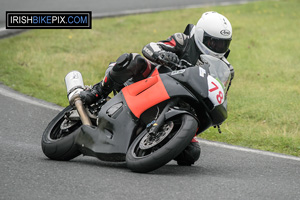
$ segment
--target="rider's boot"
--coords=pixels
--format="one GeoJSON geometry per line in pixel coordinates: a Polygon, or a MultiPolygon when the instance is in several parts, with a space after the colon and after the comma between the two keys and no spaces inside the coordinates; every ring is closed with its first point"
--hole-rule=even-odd
{"type": "Polygon", "coordinates": [[[112,89],[108,83],[108,81],[105,82],[106,79],[107,81],[107,77],[105,77],[105,79],[94,85],[91,89],[87,89],[87,90],[81,92],[80,95],[81,99],[85,105],[90,105],[96,102],[101,99],[106,98],[112,91],[112,89]]]}
{"type": "Polygon", "coordinates": [[[195,138],[193,138],[189,145],[186,147],[184,151],[177,156],[174,160],[177,161],[178,165],[185,166],[190,166],[196,162],[199,159],[201,151],[199,143],[195,138]]]}

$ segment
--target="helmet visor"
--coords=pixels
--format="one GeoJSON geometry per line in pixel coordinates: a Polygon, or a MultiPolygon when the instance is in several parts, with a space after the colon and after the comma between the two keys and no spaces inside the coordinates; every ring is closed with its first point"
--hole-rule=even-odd
{"type": "Polygon", "coordinates": [[[205,32],[204,31],[203,43],[204,45],[214,52],[219,53],[224,53],[228,50],[231,40],[231,38],[227,39],[220,38],[216,38],[210,35],[205,32]]]}

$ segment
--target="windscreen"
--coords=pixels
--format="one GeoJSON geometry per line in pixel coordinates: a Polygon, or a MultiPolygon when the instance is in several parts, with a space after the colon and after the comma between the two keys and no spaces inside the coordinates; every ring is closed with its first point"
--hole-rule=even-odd
{"type": "Polygon", "coordinates": [[[202,61],[207,62],[209,65],[210,75],[215,78],[223,84],[225,92],[227,90],[231,76],[231,74],[229,68],[226,63],[219,59],[208,55],[201,55],[201,57],[202,61]]]}

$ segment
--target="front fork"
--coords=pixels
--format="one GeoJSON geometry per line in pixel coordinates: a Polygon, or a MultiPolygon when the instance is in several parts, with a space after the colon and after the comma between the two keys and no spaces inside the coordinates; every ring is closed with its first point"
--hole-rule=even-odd
{"type": "Polygon", "coordinates": [[[169,109],[170,107],[174,106],[179,102],[179,98],[175,98],[177,99],[173,99],[169,102],[168,103],[163,110],[157,119],[153,124],[150,129],[149,131],[150,135],[151,133],[155,135],[158,131],[160,127],[164,124],[165,120],[165,114],[169,109]]]}

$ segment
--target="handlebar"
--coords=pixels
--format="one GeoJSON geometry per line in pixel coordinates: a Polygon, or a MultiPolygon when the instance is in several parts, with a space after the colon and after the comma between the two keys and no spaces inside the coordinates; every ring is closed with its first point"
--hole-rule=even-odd
{"type": "Polygon", "coordinates": [[[186,67],[186,65],[183,65],[183,61],[184,62],[190,66],[191,66],[193,65],[188,62],[182,59],[181,59],[179,63],[177,63],[164,59],[160,56],[158,56],[158,60],[160,64],[170,66],[174,66],[176,70],[177,69],[185,69],[186,67]]]}

